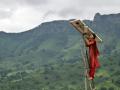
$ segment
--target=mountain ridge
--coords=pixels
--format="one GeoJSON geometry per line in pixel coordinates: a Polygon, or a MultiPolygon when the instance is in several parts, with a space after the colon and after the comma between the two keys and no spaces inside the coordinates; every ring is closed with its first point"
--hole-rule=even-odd
{"type": "MultiPolygon", "coordinates": [[[[12,88],[12,86],[17,88],[17,86],[20,87],[23,85],[27,85],[20,90],[25,90],[25,88],[29,88],[26,86],[33,87],[38,86],[39,88],[49,86],[49,87],[54,87],[58,88],[63,86],[58,86],[63,83],[68,83],[71,85],[76,85],[75,88],[79,86],[77,82],[81,83],[82,85],[82,81],[79,76],[79,72],[84,72],[80,69],[83,68],[82,63],[82,57],[80,53],[80,49],[83,45],[81,35],[70,25],[69,20],[59,20],[61,21],[56,21],[44,23],[38,26],[37,27],[27,31],[19,33],[10,33],[0,32],[0,77],[1,77],[0,81],[5,88],[5,89],[3,90],[10,90],[5,87],[7,87],[12,88]],[[54,82],[50,84],[49,80],[51,80],[54,82]],[[70,81],[66,80],[71,77],[70,81]],[[43,82],[39,81],[36,81],[40,79],[43,82]],[[23,76],[21,80],[21,75],[23,76]],[[52,85],[53,83],[56,85],[52,85]],[[20,83],[17,85],[15,84],[20,83]],[[65,72],[65,74],[62,73],[65,72]],[[40,84],[41,87],[39,87],[40,84]],[[78,81],[73,81],[76,80],[78,81]]],[[[97,75],[98,76],[96,82],[97,83],[104,82],[104,84],[99,84],[98,83],[97,88],[109,88],[110,86],[115,88],[116,89],[120,88],[119,87],[119,66],[120,62],[119,58],[120,50],[120,42],[119,38],[120,32],[120,14],[114,15],[116,14],[110,15],[102,15],[98,13],[97,13],[93,21],[89,20],[83,20],[91,29],[103,39],[103,43],[99,44],[98,45],[100,52],[100,56],[101,68],[97,75]]],[[[58,90],[51,88],[53,89],[47,89],[50,90],[58,90]]],[[[0,86],[0,89],[2,90],[4,89],[0,86]]],[[[62,90],[67,90],[66,88],[62,90]]],[[[80,89],[76,89],[74,90],[78,90],[80,89]]]]}

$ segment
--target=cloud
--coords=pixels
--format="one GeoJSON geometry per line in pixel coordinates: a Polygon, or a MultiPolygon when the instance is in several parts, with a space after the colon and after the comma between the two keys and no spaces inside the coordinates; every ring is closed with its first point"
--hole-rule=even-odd
{"type": "Polygon", "coordinates": [[[118,0],[97,0],[0,0],[0,31],[2,30],[8,32],[19,32],[28,30],[38,25],[43,22],[55,20],[65,19],[66,20],[73,18],[86,19],[93,19],[95,13],[99,12],[102,14],[120,13],[120,4],[119,6],[120,1],[118,0]]]}
{"type": "Polygon", "coordinates": [[[8,9],[0,9],[0,19],[9,18],[12,14],[13,12],[8,9]]]}
{"type": "Polygon", "coordinates": [[[5,31],[8,32],[19,32],[23,31],[28,30],[40,24],[41,20],[41,19],[43,15],[44,14],[40,13],[32,8],[22,7],[24,8],[18,8],[10,18],[2,19],[0,22],[0,29],[5,31]]]}
{"type": "Polygon", "coordinates": [[[23,3],[21,4],[33,5],[43,5],[48,3],[50,1],[48,0],[21,0],[19,1],[23,3]]]}

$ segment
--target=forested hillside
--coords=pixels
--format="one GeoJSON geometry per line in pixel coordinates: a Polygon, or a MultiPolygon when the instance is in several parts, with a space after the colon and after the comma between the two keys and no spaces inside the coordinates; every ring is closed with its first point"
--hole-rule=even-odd
{"type": "MultiPolygon", "coordinates": [[[[17,33],[10,33],[0,32],[0,90],[84,90],[84,68],[82,60],[80,48],[82,45],[81,41],[82,39],[80,35],[69,23],[69,21],[65,20],[57,20],[59,21],[46,22],[41,24],[33,29],[30,30],[25,32],[17,33]]],[[[120,14],[100,15],[98,12],[94,17],[93,21],[88,20],[84,20],[85,23],[96,33],[103,39],[103,42],[99,44],[98,45],[100,51],[100,55],[99,60],[101,64],[101,68],[97,71],[95,79],[95,84],[98,90],[119,90],[120,88],[120,38],[120,14]]]]}

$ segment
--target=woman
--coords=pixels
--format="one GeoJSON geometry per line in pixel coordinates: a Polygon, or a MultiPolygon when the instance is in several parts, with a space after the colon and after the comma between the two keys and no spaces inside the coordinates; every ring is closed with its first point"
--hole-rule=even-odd
{"type": "MultiPolygon", "coordinates": [[[[90,63],[89,68],[90,68],[89,73],[89,79],[92,80],[94,79],[95,72],[96,68],[100,67],[100,65],[98,61],[99,52],[97,47],[96,40],[95,41],[96,35],[93,33],[89,35],[86,35],[85,42],[86,45],[89,49],[89,61],[90,59],[89,63],[90,61],[89,65],[90,63]]],[[[84,35],[85,35],[85,34],[84,33],[84,35]]]]}

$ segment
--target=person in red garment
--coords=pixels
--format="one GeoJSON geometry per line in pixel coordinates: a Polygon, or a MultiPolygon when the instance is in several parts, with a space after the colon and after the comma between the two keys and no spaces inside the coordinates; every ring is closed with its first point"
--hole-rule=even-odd
{"type": "Polygon", "coordinates": [[[98,60],[99,52],[97,46],[96,39],[95,41],[96,36],[93,32],[92,34],[86,36],[85,41],[86,47],[90,48],[89,49],[89,79],[92,80],[94,79],[96,68],[99,68],[100,66],[100,64],[98,60]]]}

